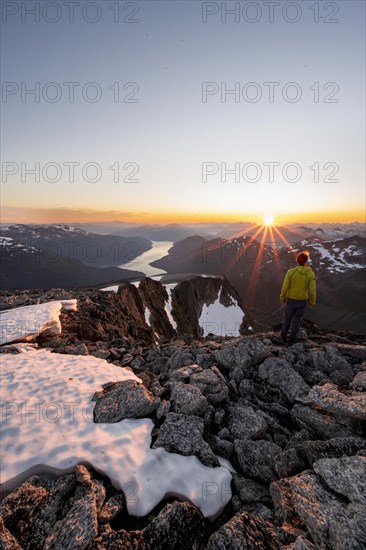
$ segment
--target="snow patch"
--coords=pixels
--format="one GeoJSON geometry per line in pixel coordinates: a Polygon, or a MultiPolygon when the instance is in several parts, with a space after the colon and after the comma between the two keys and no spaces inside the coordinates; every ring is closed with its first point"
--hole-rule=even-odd
{"type": "Polygon", "coordinates": [[[167,314],[169,320],[173,328],[176,329],[177,325],[172,315],[171,310],[172,312],[171,293],[172,291],[175,287],[177,283],[172,283],[170,284],[166,284],[164,285],[168,293],[168,299],[165,305],[165,310],[167,314]]]}
{"type": "Polygon", "coordinates": [[[150,327],[150,320],[151,312],[147,306],[145,306],[145,310],[144,313],[145,317],[145,321],[150,327]]]}
{"type": "Polygon", "coordinates": [[[225,307],[220,301],[221,291],[220,295],[213,304],[208,305],[204,304],[202,310],[200,317],[198,321],[199,325],[203,330],[203,336],[207,336],[210,332],[217,336],[240,336],[239,329],[243,319],[244,313],[238,305],[235,299],[232,298],[232,302],[229,307],[225,307]]]}
{"type": "Polygon", "coordinates": [[[88,356],[60,355],[43,350],[15,355],[7,354],[2,359],[2,388],[9,401],[3,404],[0,431],[2,450],[6,459],[1,462],[1,482],[6,490],[12,489],[32,474],[43,474],[49,472],[60,474],[69,472],[79,463],[90,464],[99,472],[109,477],[117,489],[125,489],[128,512],[133,515],[143,516],[150,512],[164,497],[173,496],[190,501],[201,509],[204,516],[213,518],[220,513],[231,497],[229,464],[215,468],[206,467],[194,456],[187,457],[167,452],[164,448],[151,449],[151,433],[154,426],[150,419],[128,419],[112,424],[98,424],[93,422],[94,392],[100,391],[104,383],[130,379],[142,382],[130,371],[108,363],[104,360],[88,356]]]}
{"type": "Polygon", "coordinates": [[[114,285],[112,286],[111,286],[100,289],[102,291],[112,291],[117,293],[118,291],[119,286],[118,285],[114,285]]]}
{"type": "Polygon", "coordinates": [[[77,307],[77,299],[52,301],[41,304],[20,307],[4,311],[0,313],[0,345],[17,341],[27,341],[32,340],[42,333],[52,336],[58,336],[61,332],[61,325],[59,317],[61,311],[76,311],[77,307]]]}

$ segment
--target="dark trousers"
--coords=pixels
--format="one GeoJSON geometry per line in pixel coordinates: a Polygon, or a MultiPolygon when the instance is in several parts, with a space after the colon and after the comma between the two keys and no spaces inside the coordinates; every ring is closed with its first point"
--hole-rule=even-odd
{"type": "Polygon", "coordinates": [[[296,339],[299,331],[301,322],[304,315],[305,309],[307,304],[307,300],[298,300],[287,298],[286,301],[284,316],[284,320],[282,324],[281,334],[286,336],[291,326],[290,338],[296,339]]]}

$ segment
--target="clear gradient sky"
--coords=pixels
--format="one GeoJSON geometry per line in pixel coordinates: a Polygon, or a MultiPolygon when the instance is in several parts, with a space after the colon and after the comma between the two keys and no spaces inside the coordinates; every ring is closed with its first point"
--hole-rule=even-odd
{"type": "Polygon", "coordinates": [[[284,222],[323,221],[364,221],[365,215],[365,2],[361,1],[315,2],[235,2],[165,1],[33,2],[2,1],[2,186],[3,222],[56,222],[121,220],[141,222],[256,221],[267,213],[284,222]],[[24,92],[39,85],[39,97],[24,92]],[[25,171],[36,167],[40,179],[25,171]],[[238,171],[224,177],[224,169],[238,171]],[[223,92],[235,88],[238,95],[223,92]],[[69,164],[74,162],[74,179],[69,164]],[[224,12],[236,8],[235,15],[224,12]],[[74,88],[74,102],[69,101],[74,88]]]}

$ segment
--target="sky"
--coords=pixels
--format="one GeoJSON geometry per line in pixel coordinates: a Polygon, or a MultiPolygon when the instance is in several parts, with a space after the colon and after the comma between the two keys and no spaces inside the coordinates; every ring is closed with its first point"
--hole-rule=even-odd
{"type": "Polygon", "coordinates": [[[142,223],[257,221],[269,214],[284,222],[365,221],[365,5],[364,1],[312,2],[201,2],[197,0],[173,1],[26,1],[2,1],[2,142],[2,222],[38,223],[117,220],[142,223]]]}

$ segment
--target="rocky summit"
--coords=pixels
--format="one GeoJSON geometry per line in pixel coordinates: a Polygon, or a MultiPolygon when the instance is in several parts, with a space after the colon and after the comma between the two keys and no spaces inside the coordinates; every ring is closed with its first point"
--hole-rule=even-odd
{"type": "MultiPolygon", "coordinates": [[[[288,347],[283,345],[276,330],[234,337],[201,336],[194,332],[173,332],[165,317],[159,314],[159,296],[147,303],[155,289],[147,280],[139,293],[129,285],[118,292],[76,291],[21,292],[2,296],[2,309],[59,299],[78,298],[79,310],[59,314],[63,331],[58,335],[41,334],[25,345],[59,354],[92,356],[131,370],[144,384],[129,380],[107,383],[94,397],[94,423],[117,423],[126,418],[150,418],[154,424],[151,447],[186,456],[194,456],[207,467],[216,468],[222,458],[230,462],[232,497],[219,516],[207,520],[196,506],[168,495],[145,517],[129,515],[126,502],[129,495],[115,487],[110,480],[93,469],[90,464],[79,464],[71,473],[50,477],[32,475],[5,496],[0,504],[0,548],[6,550],[124,549],[229,550],[257,549],[314,550],[360,550],[366,548],[366,349],[362,335],[352,332],[325,331],[305,320],[298,343],[288,347]],[[156,311],[154,330],[144,322],[144,306],[156,311]]],[[[2,345],[0,352],[10,354],[24,352],[20,344],[2,345]]],[[[181,327],[190,318],[181,312],[181,327]]],[[[196,327],[197,313],[189,326],[196,327]]]]}

